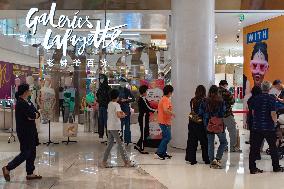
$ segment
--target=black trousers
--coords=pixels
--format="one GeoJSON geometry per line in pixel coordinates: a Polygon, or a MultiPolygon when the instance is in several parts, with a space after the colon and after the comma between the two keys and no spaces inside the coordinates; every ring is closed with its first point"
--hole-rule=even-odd
{"type": "Polygon", "coordinates": [[[64,99],[59,99],[59,113],[61,110],[62,114],[63,120],[64,118],[64,99]]]}
{"type": "Polygon", "coordinates": [[[202,125],[197,124],[193,122],[189,122],[188,127],[188,138],[187,142],[186,155],[185,160],[191,162],[196,162],[196,154],[198,143],[199,140],[202,150],[202,155],[203,161],[208,162],[209,162],[208,151],[208,146],[207,133],[205,127],[202,125]]]}
{"type": "Polygon", "coordinates": [[[278,150],[276,145],[277,135],[276,137],[276,132],[272,131],[261,131],[251,130],[250,133],[250,145],[249,164],[249,168],[250,170],[254,170],[257,168],[255,162],[260,153],[260,149],[262,144],[262,142],[265,138],[269,146],[273,169],[277,169],[279,166],[279,161],[278,150]]]}
{"type": "Polygon", "coordinates": [[[25,161],[26,161],[26,171],[27,175],[32,175],[35,169],[35,165],[34,164],[36,157],[36,146],[32,145],[33,146],[25,145],[23,146],[21,143],[21,151],[19,155],[15,157],[12,161],[8,163],[7,167],[8,171],[14,170],[16,168],[20,165],[25,161]]]}
{"type": "Polygon", "coordinates": [[[147,139],[149,135],[149,114],[143,114],[145,115],[141,114],[141,116],[139,113],[138,119],[140,130],[140,138],[138,142],[137,141],[137,146],[142,150],[144,150],[144,144],[145,144],[147,139]]]}

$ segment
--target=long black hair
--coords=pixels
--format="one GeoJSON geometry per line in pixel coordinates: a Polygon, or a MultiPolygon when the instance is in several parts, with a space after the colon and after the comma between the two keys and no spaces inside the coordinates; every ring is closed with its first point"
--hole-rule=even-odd
{"type": "Polygon", "coordinates": [[[254,47],[251,58],[252,61],[254,57],[257,52],[261,51],[264,55],[266,61],[268,62],[268,58],[267,45],[265,42],[257,42],[254,47]]]}
{"type": "Polygon", "coordinates": [[[15,94],[16,101],[17,100],[18,100],[20,96],[24,94],[25,92],[29,90],[29,88],[30,88],[28,84],[24,83],[26,84],[21,84],[18,86],[18,90],[15,94]]]}

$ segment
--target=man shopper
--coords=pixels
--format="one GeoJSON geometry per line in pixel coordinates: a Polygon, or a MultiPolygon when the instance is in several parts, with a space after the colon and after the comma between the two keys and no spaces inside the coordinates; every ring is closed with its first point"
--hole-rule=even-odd
{"type": "Polygon", "coordinates": [[[234,105],[235,101],[233,96],[227,88],[228,88],[228,84],[226,80],[221,80],[219,84],[219,91],[225,103],[226,109],[224,116],[224,123],[229,133],[230,141],[230,152],[242,152],[237,145],[237,131],[236,124],[232,110],[232,106],[234,105]]]}
{"type": "Polygon", "coordinates": [[[276,144],[277,137],[276,134],[276,124],[277,120],[276,107],[276,99],[272,95],[268,94],[270,90],[271,86],[270,82],[265,81],[261,84],[262,94],[258,95],[252,103],[253,123],[250,133],[250,140],[251,144],[249,158],[249,165],[250,173],[253,174],[263,173],[263,170],[258,169],[255,162],[260,153],[261,143],[265,138],[269,146],[273,169],[274,172],[284,172],[284,168],[279,165],[279,161],[278,150],[276,144]]]}
{"type": "Polygon", "coordinates": [[[164,95],[160,101],[158,105],[158,120],[160,127],[162,131],[162,139],[156,153],[157,158],[161,160],[165,160],[165,158],[170,158],[173,156],[168,155],[167,152],[167,146],[171,139],[171,130],[172,118],[175,117],[175,113],[174,115],[173,110],[172,104],[170,99],[174,90],[174,88],[170,85],[166,85],[163,90],[164,95]]]}

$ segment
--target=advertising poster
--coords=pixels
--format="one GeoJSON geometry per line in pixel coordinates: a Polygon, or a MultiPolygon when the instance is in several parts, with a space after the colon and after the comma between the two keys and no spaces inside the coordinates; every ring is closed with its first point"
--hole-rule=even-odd
{"type": "Polygon", "coordinates": [[[9,63],[0,61],[0,99],[2,99],[9,98],[11,95],[11,87],[14,83],[14,78],[12,74],[13,72],[13,65],[9,63]]]}
{"type": "MultiPolygon", "coordinates": [[[[156,80],[151,81],[145,80],[141,80],[140,83],[142,85],[146,85],[149,87],[148,94],[147,98],[152,108],[157,109],[159,101],[162,97],[163,96],[164,80],[160,79],[158,79],[156,80]]],[[[153,112],[150,116],[149,132],[149,136],[148,140],[159,140],[162,138],[162,134],[161,130],[157,121],[157,114],[153,114],[153,112]]]]}
{"type": "Polygon", "coordinates": [[[284,81],[284,76],[283,72],[284,66],[284,59],[283,55],[284,49],[284,43],[280,40],[284,39],[284,16],[280,16],[275,18],[258,23],[244,28],[244,89],[247,97],[248,96],[252,87],[256,85],[260,85],[265,80],[272,82],[277,79],[284,81]]]}

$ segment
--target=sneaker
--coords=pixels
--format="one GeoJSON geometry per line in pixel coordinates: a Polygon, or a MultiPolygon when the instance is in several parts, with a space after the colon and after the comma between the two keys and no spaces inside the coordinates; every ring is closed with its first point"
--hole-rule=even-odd
{"type": "Polygon", "coordinates": [[[222,169],[221,162],[222,161],[218,160],[215,159],[211,162],[210,167],[210,168],[215,169],[222,169]]]}
{"type": "Polygon", "coordinates": [[[238,153],[242,153],[242,151],[239,147],[235,147],[231,149],[230,152],[232,152],[235,153],[233,152],[238,153]]]}
{"type": "Polygon", "coordinates": [[[155,153],[155,159],[165,160],[165,157],[162,155],[155,153]]]}
{"type": "Polygon", "coordinates": [[[172,156],[167,154],[163,156],[166,158],[169,159],[173,158],[172,157],[172,156]]]}
{"type": "Polygon", "coordinates": [[[284,167],[279,166],[278,168],[274,169],[273,168],[273,172],[284,172],[284,167]]]}
{"type": "Polygon", "coordinates": [[[196,161],[192,161],[194,162],[190,162],[190,165],[195,165],[199,162],[196,161]]]}
{"type": "Polygon", "coordinates": [[[254,170],[250,170],[250,174],[258,174],[263,173],[263,170],[261,170],[257,168],[254,170]]]}

